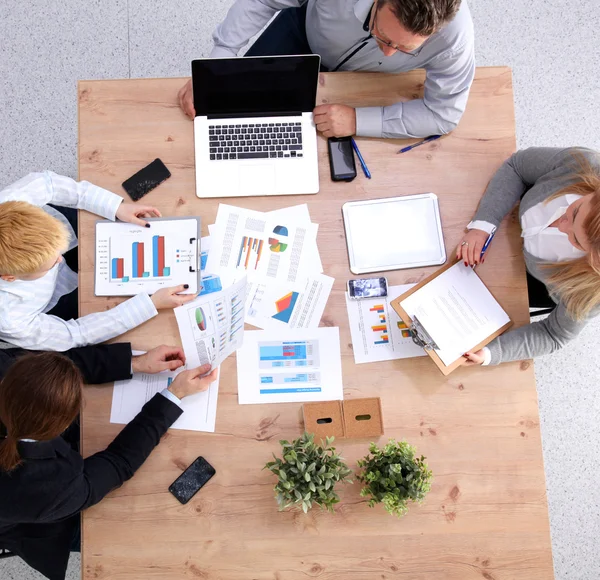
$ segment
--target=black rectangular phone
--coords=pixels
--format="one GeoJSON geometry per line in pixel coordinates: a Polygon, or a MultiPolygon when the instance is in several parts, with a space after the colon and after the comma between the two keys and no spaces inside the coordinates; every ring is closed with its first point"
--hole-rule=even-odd
{"type": "Polygon", "coordinates": [[[170,486],[168,489],[180,503],[185,504],[215,475],[216,471],[203,457],[198,457],[170,486]]]}
{"type": "Polygon", "coordinates": [[[148,165],[123,182],[122,185],[125,190],[133,201],[138,201],[150,191],[155,188],[161,183],[171,176],[170,172],[161,160],[157,158],[148,165]]]}
{"type": "Polygon", "coordinates": [[[344,137],[340,138],[328,138],[328,145],[331,179],[334,181],[351,181],[357,176],[353,149],[351,139],[351,137],[344,137]]]}

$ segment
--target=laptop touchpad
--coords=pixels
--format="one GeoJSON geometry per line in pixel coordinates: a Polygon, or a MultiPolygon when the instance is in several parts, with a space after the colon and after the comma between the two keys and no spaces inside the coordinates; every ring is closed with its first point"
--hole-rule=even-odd
{"type": "Polygon", "coordinates": [[[250,194],[248,195],[272,192],[275,188],[275,173],[273,165],[262,164],[264,165],[248,165],[240,167],[239,175],[240,183],[240,189],[250,194]]]}

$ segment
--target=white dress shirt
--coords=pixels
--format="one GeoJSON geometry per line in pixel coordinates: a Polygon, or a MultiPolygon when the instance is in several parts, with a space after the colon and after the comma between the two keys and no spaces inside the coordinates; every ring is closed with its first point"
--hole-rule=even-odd
{"type": "MultiPolygon", "coordinates": [[[[582,196],[571,194],[565,194],[547,202],[541,202],[527,210],[521,218],[522,235],[525,250],[539,259],[552,263],[573,260],[585,256],[585,252],[577,248],[571,244],[567,235],[555,227],[549,227],[552,223],[564,215],[570,205],[582,196]]],[[[489,234],[493,233],[497,227],[486,221],[477,220],[469,223],[467,229],[479,229],[489,234]]],[[[484,366],[491,362],[491,351],[484,346],[484,366]]]]}
{"type": "MultiPolygon", "coordinates": [[[[77,288],[77,275],[63,262],[55,266],[40,279],[30,281],[18,280],[8,282],[0,279],[0,339],[19,347],[35,350],[65,351],[71,348],[100,343],[120,335],[155,316],[157,311],[150,297],[143,292],[112,309],[68,321],[45,314],[55,306],[59,299],[77,288]]],[[[25,201],[42,208],[48,213],[65,224],[70,234],[69,250],[77,246],[77,237],[65,217],[47,204],[82,209],[114,220],[118,208],[123,199],[117,195],[87,182],[76,182],[69,178],[46,171],[42,173],[33,173],[0,191],[0,203],[8,201],[25,201]]]]}

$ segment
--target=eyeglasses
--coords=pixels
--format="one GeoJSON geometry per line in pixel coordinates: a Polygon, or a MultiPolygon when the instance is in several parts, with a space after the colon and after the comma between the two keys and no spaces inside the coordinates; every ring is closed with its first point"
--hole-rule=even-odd
{"type": "Polygon", "coordinates": [[[378,8],[377,2],[375,2],[372,9],[371,21],[370,25],[369,30],[370,35],[382,44],[391,48],[397,51],[410,56],[416,57],[419,53],[415,54],[415,51],[408,51],[404,50],[397,45],[390,41],[382,38],[377,34],[375,33],[376,25],[376,20],[379,6],[378,8]]]}

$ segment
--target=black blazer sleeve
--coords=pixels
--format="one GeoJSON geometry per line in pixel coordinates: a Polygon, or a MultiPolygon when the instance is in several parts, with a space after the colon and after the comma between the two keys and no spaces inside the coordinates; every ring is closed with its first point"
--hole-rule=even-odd
{"type": "Polygon", "coordinates": [[[131,378],[132,351],[130,343],[114,343],[116,344],[96,345],[71,349],[63,353],[76,364],[84,376],[85,382],[89,384],[102,384],[131,378]]]}
{"type": "Polygon", "coordinates": [[[73,514],[97,503],[112,490],[131,478],[137,469],[142,465],[168,429],[183,412],[181,408],[158,392],[151,400],[146,403],[138,415],[126,426],[106,449],[82,460],[83,468],[75,471],[73,478],[63,489],[62,498],[58,498],[54,505],[58,506],[49,517],[53,520],[73,514]]]}
{"type": "MultiPolygon", "coordinates": [[[[131,378],[131,371],[132,353],[130,343],[117,343],[106,345],[95,345],[71,349],[61,354],[72,360],[82,372],[85,382],[89,384],[101,384],[131,378]]],[[[9,349],[0,349],[0,377],[4,376],[12,364],[20,357],[29,352],[20,348],[11,348],[9,349]]]]}

